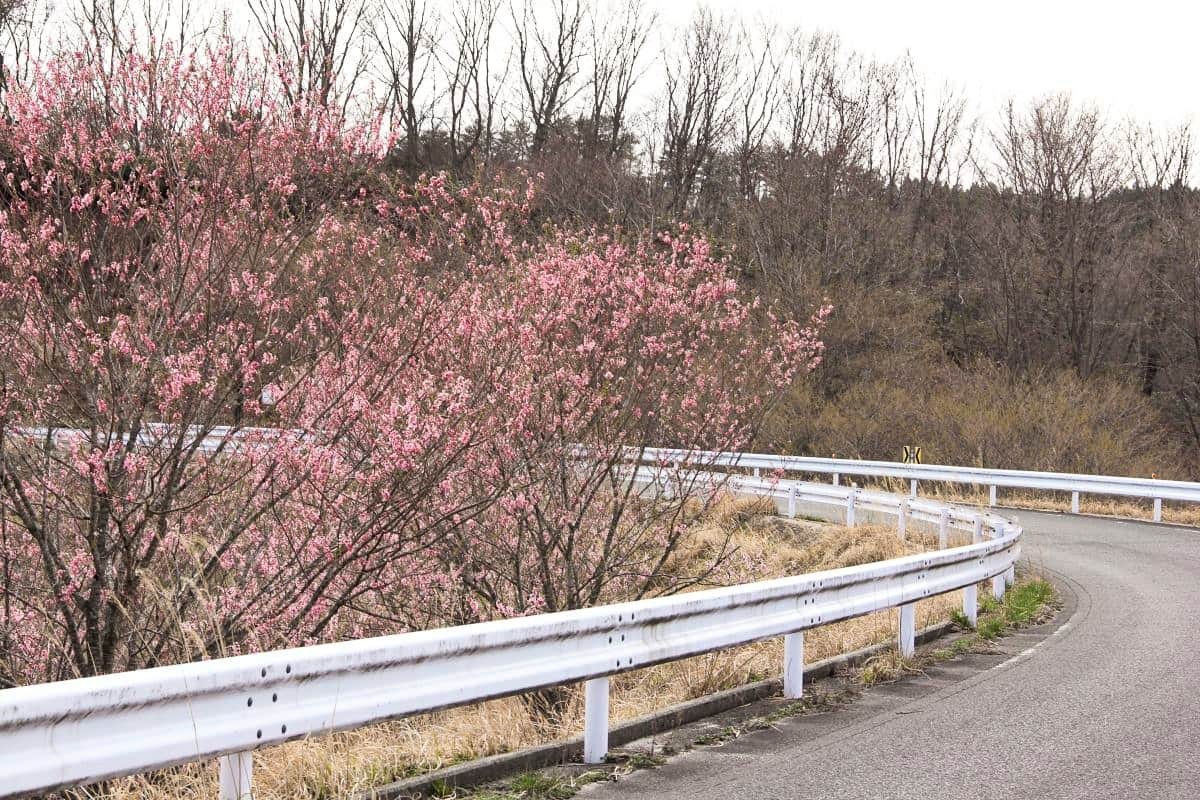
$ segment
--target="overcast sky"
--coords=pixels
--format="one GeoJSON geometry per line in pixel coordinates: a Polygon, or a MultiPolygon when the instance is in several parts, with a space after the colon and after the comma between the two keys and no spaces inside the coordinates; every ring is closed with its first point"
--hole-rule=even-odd
{"type": "MultiPolygon", "coordinates": [[[[1010,95],[1020,101],[1062,90],[1095,103],[1117,117],[1131,115],[1159,126],[1200,121],[1200,3],[1196,0],[990,0],[824,0],[820,2],[777,0],[708,0],[710,9],[836,32],[847,47],[890,61],[910,51],[920,71],[936,84],[948,79],[963,86],[976,109],[988,119],[1010,95]]],[[[688,17],[699,4],[688,1],[646,0],[666,21],[688,17]]]]}
{"type": "MultiPolygon", "coordinates": [[[[838,33],[844,47],[888,62],[909,53],[932,87],[947,81],[962,87],[974,112],[990,123],[1010,96],[1021,102],[1066,89],[1078,100],[1094,102],[1116,120],[1129,116],[1162,128],[1188,122],[1200,127],[1200,0],[916,0],[703,0],[716,13],[752,20],[759,16],[787,28],[792,25],[838,33]]],[[[688,23],[701,0],[642,0],[659,15],[658,34],[664,37],[688,23]]],[[[243,0],[189,0],[199,14],[230,10],[237,30],[253,28],[243,0]]],[[[52,7],[66,5],[69,0],[44,0],[52,7]]],[[[613,0],[591,0],[600,7],[611,7],[613,0]]],[[[137,8],[146,0],[125,0],[137,8]]],[[[435,9],[442,0],[430,0],[435,9]]],[[[168,0],[174,8],[181,0],[168,0]]]]}

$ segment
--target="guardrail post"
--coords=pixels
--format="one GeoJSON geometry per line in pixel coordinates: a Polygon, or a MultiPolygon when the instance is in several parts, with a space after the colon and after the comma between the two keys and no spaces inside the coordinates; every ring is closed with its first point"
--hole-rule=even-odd
{"type": "Polygon", "coordinates": [[[787,514],[789,518],[795,518],[797,511],[797,489],[794,483],[793,483],[789,490],[787,509],[787,514]]]}
{"type": "Polygon", "coordinates": [[[907,499],[900,501],[898,516],[898,537],[902,540],[906,540],[906,528],[907,518],[909,511],[909,505],[907,499]]]}
{"type": "Polygon", "coordinates": [[[854,527],[856,523],[856,516],[855,511],[857,491],[853,490],[847,495],[846,518],[846,527],[854,527]]]}
{"type": "Polygon", "coordinates": [[[939,549],[946,549],[948,545],[948,537],[949,531],[950,515],[948,510],[943,510],[940,516],[938,533],[939,545],[939,549]]]}
{"type": "Polygon", "coordinates": [[[608,676],[587,680],[585,684],[585,714],[584,759],[585,764],[600,764],[605,762],[608,748],[608,727],[609,681],[608,676]]]}
{"type": "Polygon", "coordinates": [[[1080,495],[1078,491],[1073,491],[1071,499],[1071,514],[1079,514],[1080,510],[1080,495]]]}
{"type": "MultiPolygon", "coordinates": [[[[992,589],[993,595],[996,600],[1002,600],[1005,594],[1006,584],[1010,572],[1015,572],[1013,568],[1010,569],[992,578],[992,589]]],[[[1000,538],[1008,533],[1008,526],[1002,526],[994,529],[993,535],[993,539],[1000,538]]]]}
{"type": "MultiPolygon", "coordinates": [[[[972,584],[963,588],[963,613],[972,628],[977,627],[978,609],[978,584],[972,584]]],[[[973,522],[972,543],[981,543],[984,539],[984,520],[982,516],[975,516],[973,522]]]]}
{"type": "Polygon", "coordinates": [[[992,484],[989,488],[989,506],[993,507],[997,505],[997,486],[992,484]]]}
{"type": "Polygon", "coordinates": [[[1153,522],[1162,522],[1162,498],[1154,498],[1153,522]]]}
{"type": "Polygon", "coordinates": [[[833,485],[840,485],[840,474],[835,472],[832,476],[832,481],[833,485]]]}
{"type": "Polygon", "coordinates": [[[899,606],[899,625],[898,648],[900,655],[905,658],[911,658],[915,652],[915,602],[899,606]]]}
{"type": "Polygon", "coordinates": [[[252,800],[252,769],[253,765],[252,752],[247,751],[225,756],[221,756],[218,761],[219,781],[219,800],[252,800]]]}
{"type": "Polygon", "coordinates": [[[978,605],[978,587],[976,583],[963,588],[963,613],[972,628],[976,627],[977,623],[978,605]]]}
{"type": "Polygon", "coordinates": [[[914,498],[917,497],[918,491],[918,482],[915,478],[910,481],[910,496],[914,498]]]}
{"type": "Polygon", "coordinates": [[[804,635],[802,631],[784,636],[784,672],[783,679],[784,697],[790,699],[798,699],[802,697],[803,691],[804,659],[804,635]]]}
{"type": "Polygon", "coordinates": [[[753,470],[753,477],[758,478],[760,477],[760,468],[758,467],[754,467],[753,470]]]}

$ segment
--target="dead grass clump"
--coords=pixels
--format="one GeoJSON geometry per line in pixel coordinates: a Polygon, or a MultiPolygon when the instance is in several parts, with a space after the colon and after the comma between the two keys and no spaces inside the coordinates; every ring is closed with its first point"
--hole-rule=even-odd
{"type": "Polygon", "coordinates": [[[812,541],[797,564],[798,572],[809,572],[853,566],[899,557],[918,551],[916,547],[899,539],[894,529],[880,526],[863,526],[852,528],[840,526],[823,526],[824,532],[812,541]]]}
{"type": "Polygon", "coordinates": [[[860,669],[858,675],[859,682],[865,686],[869,686],[894,682],[906,676],[922,673],[922,669],[915,659],[902,656],[898,650],[891,649],[870,658],[860,669]]]}

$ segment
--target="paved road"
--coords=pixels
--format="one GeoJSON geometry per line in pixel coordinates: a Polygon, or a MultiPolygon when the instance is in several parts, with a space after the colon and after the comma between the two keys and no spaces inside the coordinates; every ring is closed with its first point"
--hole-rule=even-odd
{"type": "Polygon", "coordinates": [[[772,730],[747,735],[718,748],[703,748],[681,755],[659,769],[640,771],[619,782],[588,787],[587,800],[618,798],[705,800],[709,798],[910,798],[922,800],[975,798],[1200,799],[1200,532],[1127,522],[1019,511],[1011,513],[1026,527],[1023,554],[1034,565],[1059,577],[1071,606],[1069,618],[1049,637],[1015,637],[1008,644],[1034,647],[981,671],[953,663],[913,682],[869,691],[862,700],[837,713],[790,719],[772,730]]]}

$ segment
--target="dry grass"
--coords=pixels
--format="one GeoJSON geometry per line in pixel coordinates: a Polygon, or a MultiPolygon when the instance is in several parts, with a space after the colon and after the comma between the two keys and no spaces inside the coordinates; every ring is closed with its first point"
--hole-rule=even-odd
{"type": "MultiPolygon", "coordinates": [[[[1140,520],[1152,520],[1153,501],[1147,500],[1080,495],[1080,513],[1140,520]]],[[[1002,506],[1052,511],[1069,511],[1071,506],[1070,493],[1044,493],[1001,489],[997,500],[1002,506]]],[[[942,486],[924,483],[920,487],[922,496],[965,505],[986,506],[988,502],[988,493],[986,489],[975,490],[965,486],[942,486]]],[[[1200,506],[1193,504],[1163,502],[1163,521],[1200,528],[1200,506]]],[[[907,488],[889,484],[883,487],[891,491],[907,492],[907,488]]]]}
{"type": "MultiPolygon", "coordinates": [[[[542,733],[519,698],[510,698],[265,749],[255,754],[255,797],[261,800],[345,798],[397,779],[470,758],[518,749],[547,739],[577,735],[582,728],[582,699],[579,692],[558,729],[542,733]]],[[[902,543],[891,528],[864,526],[853,528],[776,518],[770,502],[723,500],[693,531],[675,566],[683,571],[690,560],[702,559],[730,539],[737,549],[715,577],[715,583],[737,583],[865,563],[905,555],[937,543],[927,534],[902,543]]],[[[778,674],[782,664],[782,642],[777,639],[624,674],[613,679],[610,712],[614,721],[628,720],[670,705],[778,674]]],[[[117,781],[106,793],[90,795],[118,800],[173,800],[216,797],[217,790],[214,764],[194,764],[173,771],[117,781]]],[[[805,639],[806,658],[811,662],[896,637],[897,613],[893,610],[807,631],[805,639]]],[[[918,628],[948,619],[962,604],[958,592],[918,603],[918,628]]]]}

